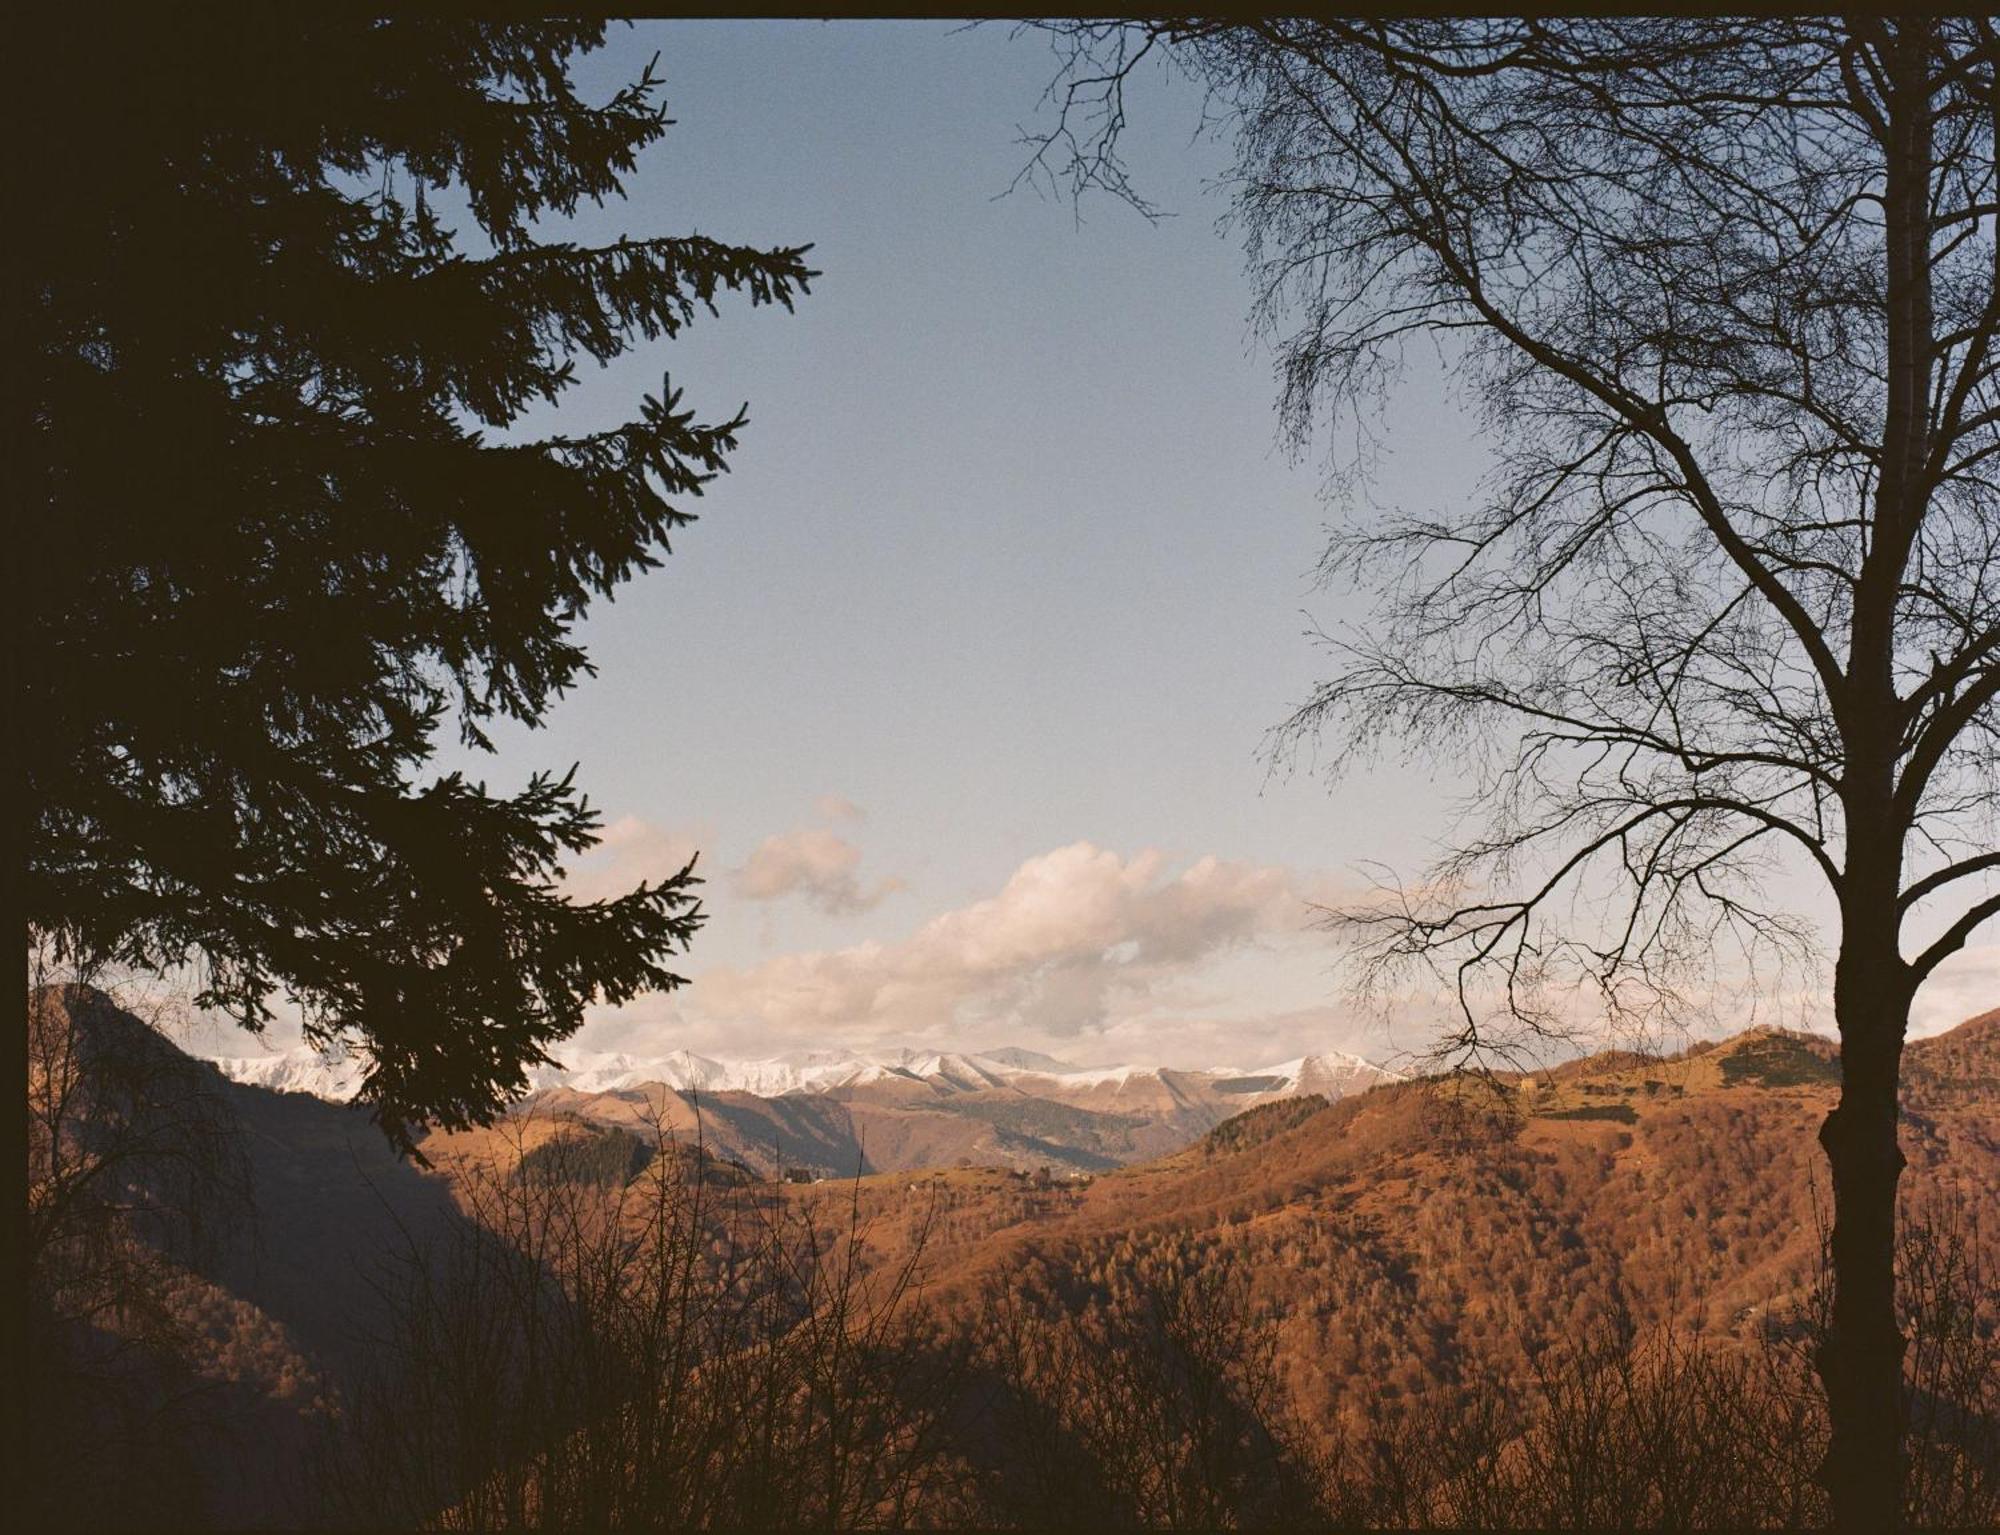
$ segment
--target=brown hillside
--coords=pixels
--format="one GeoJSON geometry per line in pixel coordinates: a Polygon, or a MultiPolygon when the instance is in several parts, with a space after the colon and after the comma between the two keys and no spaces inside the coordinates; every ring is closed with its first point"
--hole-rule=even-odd
{"type": "MultiPolygon", "coordinates": [[[[1815,1134],[1838,1089],[1837,1053],[1816,1038],[1759,1030],[1670,1062],[1623,1054],[1587,1060],[1517,1087],[1515,1103],[1497,1104],[1424,1083],[1388,1086],[1281,1123],[1247,1123],[1223,1156],[1210,1144],[1076,1185],[1037,1190],[998,1175],[864,1181],[878,1221],[871,1235],[886,1255],[934,1208],[928,1254],[933,1294],[949,1311],[973,1307],[986,1291],[1033,1283],[1108,1296],[1149,1276],[1228,1266],[1247,1274],[1252,1300],[1279,1327],[1283,1372],[1309,1418],[1329,1423],[1412,1392],[1420,1383],[1522,1378],[1541,1351],[1602,1321],[1680,1322],[1716,1339],[1745,1341],[1800,1300],[1818,1263],[1825,1176],[1815,1134]]],[[[1986,1272],[2000,1272],[2000,1092],[2000,1015],[1989,1015],[1908,1050],[1906,1210],[1948,1198],[1979,1214],[1986,1272]]]]}
{"type": "MultiPolygon", "coordinates": [[[[200,1468],[213,1486],[259,1467],[257,1442],[295,1449],[306,1408],[366,1364],[384,1254],[463,1228],[467,1179],[500,1175],[555,1146],[587,1177],[614,1187],[661,1155],[652,1122],[675,1138],[667,1153],[726,1205],[817,1211],[828,1229],[845,1230],[851,1200],[868,1266],[890,1275],[922,1244],[923,1290],[946,1331],[980,1328],[1009,1297],[1110,1314],[1208,1275],[1230,1275],[1275,1343],[1271,1361],[1298,1420],[1316,1435],[1387,1422],[1416,1398],[1449,1402],[1489,1384],[1517,1396],[1542,1360],[1601,1325],[1677,1324],[1728,1349],[1749,1345],[1807,1298],[1818,1266],[1824,1174],[1814,1133],[1838,1090],[1838,1055],[1824,1040],[1765,1029],[1671,1058],[1606,1054],[1489,1090],[1432,1082],[1396,1083],[1330,1103],[1307,1096],[1260,1105],[1162,1159],[1090,1174],[1070,1162],[871,1173],[852,1182],[781,1184],[731,1150],[771,1127],[841,1155],[864,1142],[869,1104],[745,1098],[740,1124],[662,1088],[605,1094],[549,1094],[493,1129],[429,1137],[430,1173],[397,1161],[359,1111],[224,1082],[95,997],[79,1016],[226,1108],[245,1153],[254,1219],[182,1259],[173,1303],[194,1333],[189,1368],[237,1394],[265,1427],[200,1468]]],[[[1980,1270],[2000,1270],[2000,1011],[1909,1047],[1905,1061],[1905,1214],[1962,1211],[1980,1270]]],[[[277,1489],[246,1490],[237,1517],[287,1518],[277,1489]]],[[[918,1136],[931,1111],[894,1111],[904,1134],[918,1136]]],[[[895,1157],[922,1157],[921,1139],[894,1144],[895,1157]]],[[[1976,1325],[2000,1327],[1990,1293],[1976,1325]]]]}

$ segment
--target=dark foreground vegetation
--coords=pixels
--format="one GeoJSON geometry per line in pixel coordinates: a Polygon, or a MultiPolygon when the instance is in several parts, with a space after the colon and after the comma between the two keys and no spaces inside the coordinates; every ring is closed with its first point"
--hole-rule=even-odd
{"type": "MultiPolygon", "coordinates": [[[[1827,1426],[1811,1355],[1827,1318],[1824,1274],[1774,1302],[1749,1330],[1724,1337],[1694,1325],[1701,1307],[1608,1309],[1514,1357],[1405,1336],[1398,1358],[1357,1361],[1339,1413],[1315,1410],[1251,1245],[1128,1237],[978,1270],[953,1256],[949,1180],[896,1180],[893,1219],[879,1184],[789,1188],[677,1142],[568,1120],[516,1119],[448,1164],[457,1218],[399,1233],[369,1265],[373,1318],[337,1387],[307,1364],[280,1327],[200,1276],[220,1223],[241,1218],[248,1157],[217,1078],[96,997],[49,992],[35,1012],[34,1135],[37,1476],[27,1505],[40,1526],[181,1527],[207,1521],[444,1529],[758,1527],[1803,1527],[1832,1514],[1816,1474],[1827,1426]],[[260,1489],[205,1468],[261,1467],[260,1489]]],[[[1911,1524],[1985,1527],[2000,1520],[2000,1362],[1976,1203],[1944,1195],[1906,1208],[1899,1257],[1911,1524]]],[[[1297,1125],[1267,1112],[1185,1154],[1201,1176],[1340,1117],[1319,1104],[1297,1125]]],[[[1498,1260],[1485,1266],[1499,1292],[1512,1281],[1498,1260]]]]}
{"type": "MultiPolygon", "coordinates": [[[[972,1306],[934,1307],[921,1292],[922,1238],[893,1266],[871,1268],[856,1198],[790,1204],[774,1193],[727,1201],[671,1153],[607,1198],[580,1137],[576,1175],[546,1155],[528,1177],[485,1176],[470,1188],[474,1235],[400,1267],[396,1318],[376,1374],[329,1430],[316,1505],[334,1523],[436,1524],[445,1528],[880,1527],[955,1525],[1103,1528],[1320,1527],[1699,1528],[1820,1526],[1831,1514],[1815,1474],[1827,1431],[1810,1355],[1824,1328],[1825,1288],[1768,1322],[1756,1349],[1726,1350],[1686,1330],[1608,1319],[1538,1356],[1525,1380],[1476,1375],[1380,1400],[1356,1429],[1307,1422],[1283,1390],[1276,1329],[1230,1264],[988,1284],[972,1306]]],[[[1910,1352],[1908,1521],[1922,1527],[1990,1526],[2000,1518],[2000,1350],[1973,1318],[1985,1281],[1972,1265],[1961,1212],[1943,1209],[1910,1218],[1900,1260],[1910,1352]]]]}

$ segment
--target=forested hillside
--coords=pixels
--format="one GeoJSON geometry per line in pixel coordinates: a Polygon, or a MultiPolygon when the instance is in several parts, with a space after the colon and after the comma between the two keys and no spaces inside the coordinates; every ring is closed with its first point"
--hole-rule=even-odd
{"type": "MultiPolygon", "coordinates": [[[[447,1437],[385,1478],[353,1459],[419,1443],[409,1412],[503,1423],[519,1378],[448,1341],[476,1317],[494,1361],[544,1328],[543,1358],[598,1359],[519,1408],[532,1439],[482,1439],[472,1461],[490,1467],[478,1523],[509,1525],[546,1499],[595,1485],[582,1466],[695,1453],[672,1435],[645,1451],[596,1437],[689,1370],[674,1389],[725,1426],[784,1375],[803,1415],[724,1479],[737,1501],[834,1432],[830,1411],[875,1423],[899,1470],[848,1442],[858,1481],[790,1483],[780,1517],[817,1518],[837,1492],[848,1517],[1000,1521],[1307,1521],[1338,1511],[1464,1523],[1468,1487],[1408,1479],[1451,1448],[1481,1487],[1558,1411],[1693,1410],[1695,1381],[1733,1414],[1794,1413],[1759,1478],[1811,1513],[1811,1344],[1824,1304],[1824,1208],[1811,1137],[1838,1084],[1838,1057],[1821,1039],[1762,1031],[1665,1057],[1605,1055],[1490,1088],[1440,1082],[1393,1083],[1335,1103],[1308,1096],[1261,1105],[1165,1159],[1091,1176],[960,1166],[811,1184],[776,1181],[654,1123],[614,1123],[558,1106],[481,1131],[427,1137],[428,1171],[389,1159],[356,1110],[226,1082],[150,1034],[149,1059],[232,1128],[233,1196],[206,1212],[214,1241],[118,1224],[114,1239],[147,1275],[149,1304],[76,1322],[76,1345],[115,1361],[122,1329],[152,1374],[50,1418],[76,1427],[129,1402],[207,1401],[236,1427],[175,1441],[186,1507],[263,1522],[293,1517],[301,1484],[281,1489],[258,1445],[403,1497],[349,1508],[362,1521],[420,1516],[458,1498],[466,1445],[447,1437]]],[[[1910,1047],[1905,1275],[1921,1406],[1994,1449],[2000,1177],[2000,1012],[1910,1047]]],[[[89,995],[44,1011],[85,1065],[107,1033],[132,1057],[138,1022],[89,995]]],[[[180,1142],[158,1125],[116,1176],[142,1191],[180,1142]]],[[[58,1298],[88,1299],[75,1245],[44,1251],[58,1298]]],[[[1961,1513],[2000,1489],[1949,1451],[1961,1513]]],[[[148,1461],[141,1434],[95,1482],[130,1489],[148,1461]]],[[[87,1129],[70,1158],[122,1154],[114,1127],[87,1129]]],[[[1503,1523],[1548,1514],[1516,1486],[1503,1523]]],[[[721,1489],[693,1479],[682,1514],[721,1489]]]]}

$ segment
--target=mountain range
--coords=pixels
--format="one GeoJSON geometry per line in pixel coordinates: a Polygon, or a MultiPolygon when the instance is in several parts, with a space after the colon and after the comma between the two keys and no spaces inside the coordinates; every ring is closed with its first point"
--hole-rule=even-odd
{"type": "MultiPolygon", "coordinates": [[[[1017,1046],[978,1052],[895,1051],[812,1051],[754,1060],[719,1059],[682,1051],[656,1056],[585,1052],[531,1073],[532,1090],[514,1114],[566,1114],[607,1125],[656,1126],[766,1175],[784,1167],[831,1177],[956,1163],[1091,1173],[1177,1150],[1232,1115],[1269,1102],[1315,1094],[1332,1101],[1400,1077],[1358,1056],[1329,1051],[1259,1068],[1081,1067],[1017,1046]]],[[[364,1066],[359,1060],[302,1047],[271,1055],[217,1059],[213,1064],[234,1082],[346,1103],[355,1096],[364,1066]]]]}

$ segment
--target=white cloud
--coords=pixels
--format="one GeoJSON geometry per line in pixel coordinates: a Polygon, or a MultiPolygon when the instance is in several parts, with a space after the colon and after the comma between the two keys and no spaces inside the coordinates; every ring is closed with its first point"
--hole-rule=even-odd
{"type": "Polygon", "coordinates": [[[1170,1012],[1136,1015],[1110,1023],[1099,1038],[1096,1053],[1110,1061],[1166,1064],[1186,1068],[1233,1066],[1249,1070],[1316,1053],[1335,1051],[1357,1054],[1385,1065],[1401,1064],[1410,1053],[1407,1044],[1377,1021],[1336,1006],[1316,1006],[1245,1015],[1183,1016],[1170,1012]]]}
{"type": "MultiPolygon", "coordinates": [[[[1058,1040],[1102,1032],[1110,1024],[1153,1009],[1201,966],[1245,945],[1295,938],[1310,928],[1307,885],[1293,870],[1206,857],[1173,874],[1163,853],[1147,850],[1129,858],[1082,841],[1030,859],[991,898],[941,914],[900,940],[789,954],[750,969],[707,971],[686,996],[688,1011],[787,1044],[803,1041],[861,1043],[893,1036],[962,1039],[969,1032],[1058,1040]]],[[[836,880],[853,872],[827,850],[826,868],[836,880]]],[[[772,888],[790,867],[774,854],[769,863],[772,888]]]]}
{"type": "MultiPolygon", "coordinates": [[[[1018,1043],[1091,1062],[1260,1065],[1324,1049],[1349,1050],[1391,1063],[1423,1050],[1438,1022],[1425,997],[1405,996],[1388,1016],[1347,1007],[1331,952],[1313,929],[1312,904],[1355,899],[1356,893],[1288,867],[1206,857],[1180,864],[1154,849],[1127,856],[1083,841],[1027,859],[992,896],[933,917],[904,935],[701,972],[689,988],[593,1012],[590,1048],[695,1049],[740,1056],[811,1047],[925,1043],[956,1048],[1018,1043]]],[[[725,882],[739,897],[761,903],[794,896],[835,917],[870,911],[900,882],[863,883],[860,850],[830,829],[815,826],[767,838],[725,882]]],[[[1823,977],[1801,974],[1691,997],[1690,1034],[1723,1034],[1760,1022],[1831,1029],[1830,999],[1823,977]]],[[[627,816],[608,827],[604,845],[579,865],[569,887],[584,895],[612,895],[679,869],[696,840],[627,816]]],[[[1911,1033],[1933,1035],[2000,1004],[2000,943],[1969,948],[1945,963],[1917,996],[1911,1033]]],[[[824,819],[861,820],[851,803],[828,795],[815,807],[824,819]]],[[[1579,1014],[1579,1048],[1595,1037],[1579,1014]]]]}
{"type": "Polygon", "coordinates": [[[888,878],[865,890],[858,877],[861,850],[824,828],[804,828],[766,838],[732,877],[731,886],[738,895],[753,901],[773,901],[796,893],[831,916],[850,915],[870,910],[903,884],[888,878]]]}
{"type": "Polygon", "coordinates": [[[814,802],[816,812],[820,819],[827,822],[848,821],[860,822],[866,820],[866,814],[864,810],[846,797],[837,793],[829,793],[819,796],[814,802]]]}

